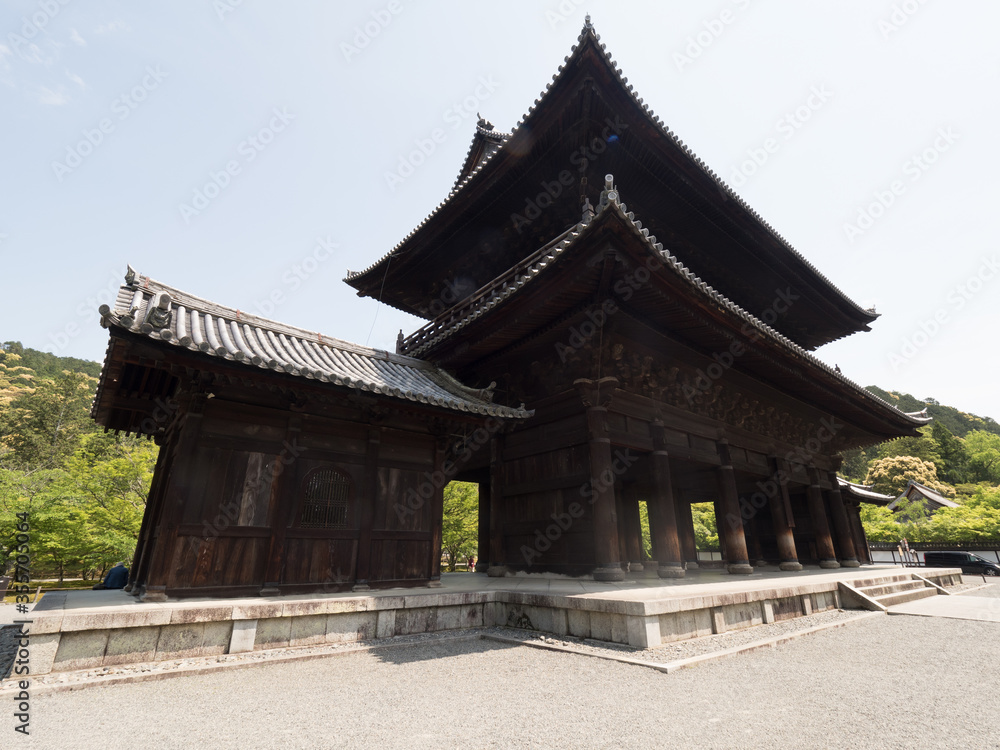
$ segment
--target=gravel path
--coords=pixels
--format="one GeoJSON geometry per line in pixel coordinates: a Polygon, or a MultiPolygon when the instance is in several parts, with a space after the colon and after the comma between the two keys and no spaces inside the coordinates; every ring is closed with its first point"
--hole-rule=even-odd
{"type": "Polygon", "coordinates": [[[992,688],[1000,655],[1000,629],[993,623],[914,617],[871,617],[843,628],[824,631],[771,650],[758,651],[669,675],[615,662],[482,641],[448,641],[293,664],[275,664],[185,678],[36,696],[32,701],[32,746],[40,748],[167,748],[407,748],[609,748],[632,747],[729,748],[1000,748],[1000,692],[992,688]],[[978,685],[972,700],[957,689],[935,690],[938,685],[978,685]]]}

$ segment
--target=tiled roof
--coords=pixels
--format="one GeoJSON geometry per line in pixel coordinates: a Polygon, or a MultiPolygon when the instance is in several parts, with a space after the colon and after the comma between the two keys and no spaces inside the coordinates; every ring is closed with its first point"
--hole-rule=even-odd
{"type": "Polygon", "coordinates": [[[523,406],[512,408],[491,403],[492,391],[468,388],[442,370],[422,360],[361,346],[255,316],[199,298],[137,274],[130,268],[124,285],[120,287],[114,309],[101,306],[102,326],[118,328],[184,349],[250,367],[262,369],[461,412],[505,418],[525,418],[534,414],[523,406]]]}
{"type": "Polygon", "coordinates": [[[462,167],[453,185],[452,190],[456,189],[462,182],[467,175],[477,170],[497,152],[510,136],[510,134],[493,130],[493,125],[482,118],[477,123],[475,132],[462,167]],[[470,162],[475,156],[479,152],[474,164],[470,162]]]}
{"type": "Polygon", "coordinates": [[[837,477],[838,483],[842,492],[845,492],[856,497],[860,500],[874,504],[887,505],[893,500],[893,496],[879,493],[873,491],[870,486],[850,482],[840,477],[837,477]]]}
{"type": "Polygon", "coordinates": [[[959,504],[945,497],[936,491],[913,480],[909,480],[906,489],[887,506],[891,510],[895,510],[900,500],[905,497],[909,497],[912,490],[916,490],[916,493],[929,500],[943,507],[959,507],[959,504]]]}
{"type": "Polygon", "coordinates": [[[588,14],[584,26],[575,44],[550,81],[521,118],[500,146],[488,153],[466,177],[457,181],[447,196],[408,234],[391,250],[363,271],[348,271],[344,281],[349,282],[354,279],[365,275],[380,267],[404,245],[427,225],[472,182],[524,127],[530,128],[529,120],[549,92],[566,72],[573,57],[581,51],[586,42],[591,42],[598,47],[605,61],[621,84],[657,130],[672,141],[714,184],[716,188],[727,200],[731,199],[758,223],[783,247],[801,262],[825,284],[852,307],[873,317],[878,317],[873,308],[865,309],[852,300],[800,253],[755,210],[727,184],[672,131],[638,94],[615,60],[611,56],[592,23],[588,14]]]}
{"type": "Polygon", "coordinates": [[[582,221],[530,256],[524,261],[462,303],[417,331],[404,341],[402,350],[414,356],[419,356],[515,294],[553,265],[586,233],[588,228],[597,224],[605,211],[613,211],[630,226],[637,237],[661,263],[662,267],[670,270],[700,294],[757,330],[810,367],[824,371],[866,401],[877,405],[914,424],[924,424],[931,421],[930,417],[906,414],[821,361],[812,354],[726,297],[701,279],[664,248],[620,201],[618,188],[612,185],[613,177],[608,175],[607,203],[599,208],[600,213],[593,219],[586,215],[582,221]]]}

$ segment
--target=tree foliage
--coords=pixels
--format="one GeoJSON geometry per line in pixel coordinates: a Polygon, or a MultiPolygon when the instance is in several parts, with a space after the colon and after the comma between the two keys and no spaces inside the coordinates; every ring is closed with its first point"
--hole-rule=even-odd
{"type": "Polygon", "coordinates": [[[894,495],[899,495],[906,487],[910,479],[945,495],[954,496],[955,490],[937,480],[937,470],[934,463],[912,456],[892,456],[875,460],[871,464],[865,481],[877,492],[894,495]]]}
{"type": "Polygon", "coordinates": [[[477,556],[478,536],[478,485],[474,483],[453,481],[444,487],[444,513],[442,531],[442,549],[448,560],[447,571],[454,572],[461,560],[477,556]]]}

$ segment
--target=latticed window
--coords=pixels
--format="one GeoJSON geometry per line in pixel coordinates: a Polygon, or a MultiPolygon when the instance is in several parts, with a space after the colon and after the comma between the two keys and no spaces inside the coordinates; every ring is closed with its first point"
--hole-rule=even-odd
{"type": "Polygon", "coordinates": [[[305,481],[305,489],[300,522],[300,527],[334,529],[347,529],[348,525],[350,482],[347,476],[336,469],[328,468],[317,470],[308,475],[305,481]]]}

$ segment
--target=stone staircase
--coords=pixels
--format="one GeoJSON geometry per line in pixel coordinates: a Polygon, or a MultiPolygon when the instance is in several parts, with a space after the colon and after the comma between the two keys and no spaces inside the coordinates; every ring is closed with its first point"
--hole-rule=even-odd
{"type": "Polygon", "coordinates": [[[849,607],[885,611],[892,606],[948,592],[944,591],[925,579],[914,574],[907,573],[883,578],[852,581],[850,585],[841,583],[841,595],[849,607]]]}

